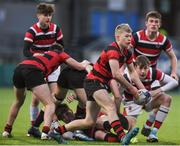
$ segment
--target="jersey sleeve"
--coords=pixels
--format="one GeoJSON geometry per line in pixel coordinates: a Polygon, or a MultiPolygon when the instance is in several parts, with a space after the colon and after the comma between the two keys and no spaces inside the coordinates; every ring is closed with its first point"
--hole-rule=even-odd
{"type": "Polygon", "coordinates": [[[119,58],[119,54],[116,48],[112,46],[108,46],[107,52],[107,56],[109,60],[112,59],[118,59],[119,58]]]}
{"type": "Polygon", "coordinates": [[[68,53],[63,52],[59,54],[60,59],[61,58],[63,62],[69,58],[71,57],[67,54],[68,53]]]}
{"type": "Polygon", "coordinates": [[[156,75],[155,79],[159,81],[162,81],[164,77],[165,74],[161,71],[157,69],[155,69],[156,71],[156,75]]]}
{"type": "Polygon", "coordinates": [[[163,47],[164,51],[169,52],[171,49],[172,51],[172,45],[169,39],[166,38],[166,40],[163,47]]]}
{"type": "Polygon", "coordinates": [[[63,34],[61,28],[57,26],[56,31],[56,35],[57,33],[56,38],[57,36],[56,41],[56,42],[60,44],[64,47],[63,34]]]}
{"type": "Polygon", "coordinates": [[[133,48],[136,48],[136,43],[138,40],[137,34],[135,32],[131,38],[131,44],[133,48]]]}
{"type": "Polygon", "coordinates": [[[33,44],[34,40],[35,33],[34,33],[32,29],[30,29],[25,33],[24,42],[23,54],[25,57],[29,57],[33,55],[32,51],[31,53],[31,48],[33,44]]]}

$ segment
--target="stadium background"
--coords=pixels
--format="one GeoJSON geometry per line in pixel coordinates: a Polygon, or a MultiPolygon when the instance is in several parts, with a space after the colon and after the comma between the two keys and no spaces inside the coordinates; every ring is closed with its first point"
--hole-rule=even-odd
{"type": "MultiPolygon", "coordinates": [[[[12,73],[15,66],[19,61],[23,59],[23,54],[22,56],[24,34],[33,23],[36,22],[36,4],[39,2],[47,2],[55,4],[56,10],[53,20],[55,23],[59,24],[63,31],[66,51],[68,51],[72,56],[78,60],[82,60],[84,58],[88,59],[94,62],[96,59],[99,53],[107,44],[113,40],[113,35],[115,26],[120,23],[129,23],[135,32],[136,31],[144,27],[144,21],[145,13],[150,10],[157,10],[161,13],[163,17],[161,30],[168,35],[173,44],[178,59],[180,59],[180,54],[178,50],[180,49],[180,26],[179,28],[180,20],[180,0],[107,0],[38,0],[1,0],[0,3],[0,74],[0,87],[5,86],[12,86],[11,79],[12,73]]],[[[165,56],[161,56],[159,63],[159,68],[166,72],[170,69],[168,60],[165,56]]],[[[177,71],[180,73],[180,64],[177,71]]]]}

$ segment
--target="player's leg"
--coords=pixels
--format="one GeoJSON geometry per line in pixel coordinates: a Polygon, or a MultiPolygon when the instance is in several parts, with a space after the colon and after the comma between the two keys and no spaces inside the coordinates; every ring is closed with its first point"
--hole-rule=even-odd
{"type": "Polygon", "coordinates": [[[87,101],[86,108],[86,115],[85,119],[81,119],[75,120],[69,123],[59,127],[58,132],[60,132],[62,134],[66,132],[67,131],[72,131],[82,129],[86,129],[93,126],[96,122],[97,116],[99,112],[99,108],[100,109],[96,102],[94,101],[87,101]]]}
{"type": "Polygon", "coordinates": [[[101,140],[109,142],[119,142],[118,137],[117,139],[117,135],[110,133],[106,133],[106,132],[101,130],[97,130],[97,132],[96,130],[94,136],[96,140],[101,140]]]}
{"type": "Polygon", "coordinates": [[[164,93],[162,93],[153,100],[151,105],[153,109],[154,108],[158,108],[157,114],[156,115],[154,124],[150,134],[147,139],[147,141],[152,142],[157,142],[158,140],[157,133],[160,128],[165,120],[168,114],[171,102],[171,96],[168,95],[164,93]]]}
{"type": "Polygon", "coordinates": [[[85,118],[86,114],[86,106],[87,96],[85,91],[84,88],[76,88],[78,89],[74,89],[75,94],[76,92],[78,103],[75,114],[75,118],[77,119],[81,119],[85,118]]]}
{"type": "Polygon", "coordinates": [[[19,89],[18,90],[15,86],[14,88],[14,91],[16,96],[16,100],[13,103],[10,109],[10,110],[6,124],[5,129],[4,127],[4,131],[2,135],[5,137],[9,137],[11,133],[12,127],[17,116],[20,109],[24,102],[25,98],[25,88],[19,89]]]}
{"type": "MultiPolygon", "coordinates": [[[[147,135],[148,137],[151,131],[151,128],[155,120],[156,114],[158,110],[159,109],[153,109],[152,111],[148,113],[148,120],[147,118],[146,122],[143,127],[141,131],[141,134],[147,137],[147,135]]],[[[154,90],[155,90],[161,86],[159,81],[157,80],[155,80],[151,85],[151,89],[154,90]]]]}
{"type": "Polygon", "coordinates": [[[37,86],[33,88],[32,87],[32,91],[38,99],[42,102],[45,107],[44,114],[44,124],[43,126],[41,138],[44,139],[46,139],[48,136],[48,132],[50,131],[50,127],[54,114],[55,110],[55,106],[54,101],[49,88],[47,84],[44,84],[37,86]]]}
{"type": "Polygon", "coordinates": [[[121,141],[121,138],[125,135],[125,131],[124,133],[123,128],[120,121],[119,120],[117,113],[117,110],[114,102],[105,89],[100,89],[102,90],[99,90],[95,92],[94,93],[94,98],[98,105],[100,105],[101,109],[102,107],[106,113],[108,117],[109,123],[110,121],[111,126],[113,129],[117,134],[119,141],[121,141]]]}
{"type": "Polygon", "coordinates": [[[39,106],[39,101],[36,96],[32,93],[32,99],[30,107],[30,117],[32,127],[34,123],[34,122],[36,119],[38,115],[39,111],[38,104],[39,106]]]}

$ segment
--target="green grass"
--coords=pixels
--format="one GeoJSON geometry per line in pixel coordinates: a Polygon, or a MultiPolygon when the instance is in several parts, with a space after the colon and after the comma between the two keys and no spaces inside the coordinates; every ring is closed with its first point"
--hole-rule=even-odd
{"type": "MultiPolygon", "coordinates": [[[[44,141],[29,137],[26,136],[27,131],[30,125],[29,112],[29,107],[31,99],[31,95],[32,94],[28,93],[24,104],[20,111],[20,112],[14,124],[12,134],[13,134],[13,138],[7,139],[9,138],[2,138],[2,136],[0,136],[0,145],[53,145],[58,144],[54,141],[44,141]]],[[[173,99],[171,109],[168,116],[166,120],[161,128],[158,133],[159,141],[158,143],[155,143],[155,145],[180,145],[180,111],[180,98],[178,94],[179,93],[172,93],[173,99]]],[[[8,114],[11,105],[15,97],[13,93],[13,89],[11,88],[0,88],[0,132],[2,133],[8,114]]],[[[90,142],[72,141],[68,141],[68,145],[109,145],[110,143],[102,142],[90,142]]],[[[138,145],[147,145],[150,143],[147,143],[145,137],[144,137],[140,134],[138,134],[138,145]]],[[[146,117],[146,113],[144,113],[139,117],[138,126],[141,128],[146,117]]],[[[72,108],[75,107],[76,102],[75,102],[70,105],[72,108]]],[[[112,143],[110,144],[113,145],[120,145],[117,143],[112,143]]]]}

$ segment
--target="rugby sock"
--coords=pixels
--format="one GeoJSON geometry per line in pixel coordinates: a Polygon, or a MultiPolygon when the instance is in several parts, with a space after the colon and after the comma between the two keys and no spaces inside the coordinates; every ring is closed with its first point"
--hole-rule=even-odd
{"type": "Polygon", "coordinates": [[[103,126],[103,127],[106,131],[110,131],[111,129],[111,124],[110,126],[109,121],[104,121],[103,126]]]}
{"type": "Polygon", "coordinates": [[[149,116],[147,122],[146,120],[145,128],[150,128],[154,122],[156,117],[156,113],[152,111],[152,112],[149,113],[149,116]]]}
{"type": "Polygon", "coordinates": [[[157,112],[155,121],[154,126],[155,128],[159,129],[161,126],[163,122],[167,116],[167,115],[169,111],[169,107],[168,107],[161,105],[159,108],[158,112],[157,112]]]}
{"type": "Polygon", "coordinates": [[[111,142],[119,142],[117,136],[113,134],[109,133],[107,133],[104,138],[104,141],[111,142]]]}
{"type": "Polygon", "coordinates": [[[12,125],[6,124],[5,129],[4,127],[4,131],[5,131],[9,133],[11,133],[12,129],[12,125]]]}
{"type": "Polygon", "coordinates": [[[40,126],[44,120],[44,112],[45,111],[41,110],[38,115],[35,121],[34,122],[33,126],[36,127],[40,127],[40,126]]]}
{"type": "Polygon", "coordinates": [[[50,127],[48,126],[43,126],[42,132],[48,134],[49,130],[50,132],[50,127]]]}
{"type": "Polygon", "coordinates": [[[118,120],[116,120],[112,122],[111,125],[111,126],[113,129],[117,134],[118,139],[121,140],[121,138],[125,135],[125,131],[124,133],[123,128],[120,121],[118,120]]]}
{"type": "MultiPolygon", "coordinates": [[[[39,108],[37,107],[33,107],[31,104],[30,109],[30,115],[31,123],[33,124],[37,117],[39,112],[39,108]]],[[[32,124],[32,126],[33,126],[33,125],[32,124]]]]}
{"type": "Polygon", "coordinates": [[[65,133],[66,131],[67,133],[67,131],[64,125],[62,126],[57,126],[59,127],[55,129],[55,131],[61,134],[61,135],[65,133]]]}
{"type": "Polygon", "coordinates": [[[79,106],[77,106],[76,113],[75,114],[75,118],[78,119],[84,119],[86,115],[86,108],[83,108],[79,106]]]}

